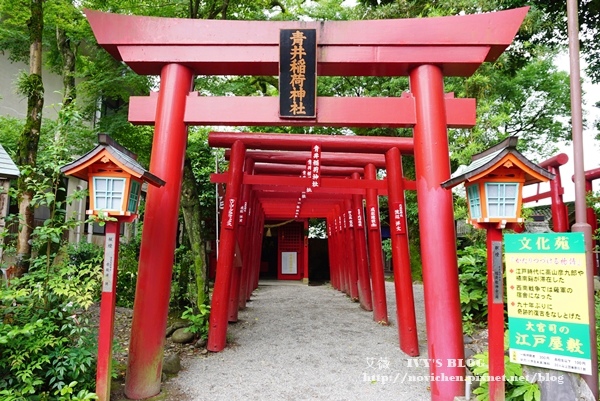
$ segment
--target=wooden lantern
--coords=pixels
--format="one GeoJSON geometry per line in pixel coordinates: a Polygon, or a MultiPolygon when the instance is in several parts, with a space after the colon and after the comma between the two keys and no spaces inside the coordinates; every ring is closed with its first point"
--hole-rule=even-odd
{"type": "Polygon", "coordinates": [[[468,222],[476,226],[484,223],[496,223],[503,227],[508,223],[521,223],[522,190],[524,185],[547,181],[553,179],[554,175],[543,168],[531,162],[516,150],[518,137],[509,137],[504,141],[487,150],[472,157],[472,162],[462,174],[447,181],[441,185],[445,188],[451,188],[460,184],[465,184],[469,214],[468,222]]]}
{"type": "Polygon", "coordinates": [[[131,216],[137,214],[140,199],[141,187],[144,182],[157,186],[163,186],[165,182],[144,169],[136,160],[137,156],[118,144],[108,134],[98,134],[98,146],[79,159],[63,167],[61,171],[67,175],[71,175],[88,181],[90,197],[90,209],[87,214],[106,216],[131,216]]]}

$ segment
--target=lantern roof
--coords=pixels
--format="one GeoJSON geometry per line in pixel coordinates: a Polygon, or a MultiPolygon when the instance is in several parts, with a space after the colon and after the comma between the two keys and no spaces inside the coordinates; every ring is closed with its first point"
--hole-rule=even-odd
{"type": "Polygon", "coordinates": [[[106,133],[100,133],[98,136],[98,145],[92,150],[78,159],[62,167],[60,171],[68,175],[72,175],[87,181],[89,176],[89,168],[96,163],[104,163],[108,161],[107,158],[117,166],[133,176],[158,187],[165,185],[165,181],[154,175],[142,167],[137,160],[137,156],[133,153],[119,144],[106,133]]]}
{"type": "Polygon", "coordinates": [[[0,143],[0,177],[2,178],[11,179],[19,177],[20,173],[18,168],[12,160],[0,143]]]}
{"type": "Polygon", "coordinates": [[[525,158],[516,148],[518,140],[517,136],[511,136],[494,146],[482,152],[472,156],[472,163],[465,169],[461,175],[452,178],[442,183],[442,187],[447,188],[451,188],[467,181],[471,182],[479,179],[505,164],[509,160],[515,165],[525,172],[525,185],[546,181],[554,179],[554,174],[525,158]]]}

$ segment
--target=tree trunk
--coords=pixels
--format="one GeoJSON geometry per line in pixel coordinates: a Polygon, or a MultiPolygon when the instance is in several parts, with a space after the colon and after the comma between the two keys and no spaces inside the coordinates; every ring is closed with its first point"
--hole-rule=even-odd
{"type": "Polygon", "coordinates": [[[75,78],[75,71],[76,53],[71,40],[63,29],[57,27],[56,30],[57,46],[63,62],[62,74],[63,82],[63,107],[67,107],[76,99],[75,78]]]}
{"type": "Polygon", "coordinates": [[[207,276],[206,253],[202,233],[199,195],[195,178],[193,174],[192,168],[190,160],[186,157],[184,165],[184,173],[182,185],[181,204],[185,228],[187,234],[190,242],[197,287],[197,305],[208,304],[208,281],[207,276]]]}
{"type": "Polygon", "coordinates": [[[33,196],[33,191],[28,188],[27,180],[36,164],[41,125],[44,100],[44,90],[42,78],[42,60],[43,0],[31,0],[31,15],[28,25],[30,40],[30,58],[29,62],[30,68],[29,74],[21,86],[25,91],[28,98],[26,122],[19,139],[17,162],[22,171],[18,181],[18,193],[19,211],[21,218],[17,244],[16,267],[16,275],[20,276],[28,271],[31,254],[31,245],[30,241],[34,223],[34,215],[31,203],[33,196]]]}

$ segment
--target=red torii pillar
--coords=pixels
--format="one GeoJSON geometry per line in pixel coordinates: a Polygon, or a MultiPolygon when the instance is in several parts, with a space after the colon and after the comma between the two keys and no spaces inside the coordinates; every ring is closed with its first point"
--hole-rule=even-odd
{"type": "Polygon", "coordinates": [[[238,223],[238,203],[242,183],[245,148],[241,140],[233,143],[229,172],[229,178],[226,190],[224,215],[221,226],[221,238],[219,246],[219,257],[217,264],[216,276],[211,306],[211,312],[209,320],[209,328],[212,334],[208,339],[207,349],[211,351],[220,351],[225,347],[226,341],[228,307],[230,296],[230,291],[236,236],[236,230],[238,223]]]}
{"type": "MultiPolygon", "coordinates": [[[[233,266],[229,300],[228,317],[228,322],[237,322],[240,300],[240,295],[242,284],[244,265],[248,266],[248,261],[243,257],[247,252],[248,245],[247,240],[248,231],[252,229],[248,226],[247,217],[247,210],[251,192],[249,185],[242,185],[240,201],[238,205],[239,212],[238,219],[237,235],[240,255],[242,262],[242,266],[233,266]]],[[[252,171],[254,162],[250,158],[246,158],[243,174],[248,174],[252,171]]]]}
{"type": "Polygon", "coordinates": [[[387,167],[388,199],[390,226],[390,233],[392,241],[392,255],[397,311],[397,323],[401,349],[410,356],[418,356],[419,352],[412,279],[406,218],[406,212],[402,168],[400,153],[397,148],[392,148],[386,154],[387,167]]]}
{"type": "MultiPolygon", "coordinates": [[[[370,262],[373,296],[373,317],[374,321],[385,324],[389,323],[388,319],[384,272],[383,271],[383,260],[380,228],[379,215],[379,208],[377,190],[373,189],[366,189],[366,205],[369,258],[370,262]]],[[[365,179],[370,180],[375,180],[377,179],[375,166],[371,163],[365,165],[365,179]]]]}
{"type": "Polygon", "coordinates": [[[179,205],[187,136],[187,127],[183,119],[187,96],[191,87],[193,75],[191,70],[181,65],[171,64],[162,68],[150,167],[150,171],[166,180],[167,184],[161,188],[150,187],[148,193],[135,297],[125,389],[125,393],[128,398],[137,399],[145,398],[160,392],[163,352],[170,292],[172,269],[179,210],[179,205]]]}
{"type": "Polygon", "coordinates": [[[352,203],[350,199],[344,200],[342,217],[344,226],[345,246],[345,251],[346,265],[349,270],[350,284],[350,295],[353,300],[359,300],[358,276],[356,250],[356,241],[354,233],[354,221],[352,217],[352,203]]]}
{"type": "MultiPolygon", "coordinates": [[[[239,309],[245,309],[247,300],[250,298],[249,288],[249,284],[254,261],[254,250],[255,242],[254,240],[259,222],[257,213],[256,212],[256,196],[253,191],[250,194],[250,199],[244,210],[245,214],[244,219],[246,220],[247,228],[244,233],[246,237],[245,242],[246,245],[243,251],[243,264],[241,285],[239,291],[239,309]]],[[[252,170],[253,161],[246,158],[246,168],[250,173],[252,170]]]]}
{"type": "MultiPolygon", "coordinates": [[[[570,230],[568,218],[567,206],[564,204],[563,197],[564,190],[561,181],[560,166],[566,164],[568,161],[568,156],[564,153],[560,153],[540,163],[539,166],[546,169],[555,175],[555,178],[549,182],[550,186],[550,191],[544,193],[538,194],[523,198],[523,203],[526,203],[536,201],[550,197],[551,199],[551,208],[553,224],[553,231],[558,232],[566,232],[570,230]]],[[[539,192],[539,183],[537,187],[539,192]]]]}
{"type": "MultiPolygon", "coordinates": [[[[356,194],[352,196],[352,207],[354,211],[354,219],[355,223],[354,227],[355,231],[355,238],[358,276],[359,288],[359,300],[362,308],[368,311],[373,311],[372,303],[371,286],[368,263],[367,257],[365,225],[363,207],[363,196],[356,194]]],[[[356,180],[360,179],[359,174],[354,172],[351,177],[356,180]]]]}
{"type": "MultiPolygon", "coordinates": [[[[585,189],[588,193],[593,190],[593,181],[600,178],[600,168],[596,169],[585,171],[585,189]]],[[[598,220],[595,212],[593,208],[588,207],[586,211],[587,215],[587,220],[591,227],[592,233],[596,233],[598,229],[598,220]]],[[[595,253],[592,258],[594,266],[593,267],[595,276],[599,274],[599,254],[595,253]]],[[[592,239],[592,247],[595,248],[596,240],[592,239]]]]}
{"type": "Polygon", "coordinates": [[[334,220],[332,216],[328,216],[326,220],[327,227],[328,247],[328,254],[330,270],[330,280],[333,288],[337,290],[340,289],[338,276],[337,271],[334,238],[334,220]]]}
{"type": "MultiPolygon", "coordinates": [[[[458,273],[454,224],[447,224],[454,221],[452,192],[441,187],[441,183],[450,178],[449,152],[446,119],[446,109],[444,103],[443,76],[439,67],[432,65],[423,65],[412,69],[409,76],[411,90],[415,97],[417,121],[414,127],[414,151],[419,219],[421,223],[421,252],[423,272],[426,324],[428,336],[428,358],[435,361],[443,361],[439,367],[437,363],[430,364],[431,377],[464,377],[465,373],[464,365],[450,363],[464,359],[463,333],[460,307],[458,273]],[[450,318],[441,320],[438,315],[441,311],[450,318]]],[[[447,394],[464,394],[464,385],[463,381],[435,380],[431,382],[432,400],[448,399],[447,394]]]]}

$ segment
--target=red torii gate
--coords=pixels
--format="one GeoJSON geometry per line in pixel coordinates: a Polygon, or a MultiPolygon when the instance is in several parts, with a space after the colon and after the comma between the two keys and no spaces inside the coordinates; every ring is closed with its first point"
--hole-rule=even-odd
{"type": "MultiPolygon", "coordinates": [[[[366,190],[376,190],[375,196],[388,194],[387,180],[358,180],[360,176],[356,166],[364,173],[367,165],[399,171],[399,160],[387,160],[385,154],[336,153],[324,152],[320,156],[320,174],[324,184],[313,191],[302,203],[300,217],[325,217],[328,221],[329,243],[330,249],[338,232],[335,218],[341,217],[347,220],[347,225],[357,231],[355,236],[349,229],[349,243],[355,246],[343,255],[357,251],[356,260],[358,264],[358,288],[353,277],[348,295],[358,299],[365,310],[373,310],[372,305],[365,239],[362,200],[366,190]],[[352,175],[352,180],[327,180],[326,175],[352,175]],[[346,210],[341,215],[333,217],[331,209],[337,207],[346,210]],[[341,195],[352,192],[352,198],[341,195]],[[314,200],[318,200],[318,209],[314,205],[314,200]]],[[[287,174],[284,179],[244,175],[243,184],[267,181],[274,186],[270,188],[269,197],[261,196],[261,205],[269,217],[287,219],[295,217],[294,208],[298,193],[306,188],[307,180],[293,180],[306,170],[306,163],[312,154],[308,152],[261,151],[249,150],[246,154],[246,164],[250,158],[254,163],[253,173],[287,174]],[[263,169],[256,167],[264,163],[263,169]]],[[[378,233],[378,211],[370,228],[377,228],[369,243],[369,254],[373,256],[372,267],[375,285],[374,296],[375,300],[374,321],[388,322],[381,259],[381,239],[378,233]]],[[[278,135],[252,134],[252,142],[260,142],[260,147],[273,147],[273,141],[279,142],[279,148],[310,146],[305,137],[296,135],[278,135]]],[[[401,343],[405,352],[413,356],[418,355],[418,343],[414,326],[414,312],[406,310],[404,316],[398,316],[399,327],[411,328],[401,343]]],[[[364,144],[366,138],[354,137],[325,137],[313,135],[309,137],[314,145],[322,139],[328,142],[328,148],[350,148],[364,144]]],[[[395,282],[399,286],[411,283],[408,250],[402,255],[396,255],[396,279],[401,280],[400,269],[405,273],[406,280],[395,282]]],[[[368,141],[371,149],[384,150],[392,144],[388,138],[372,138],[368,141]]],[[[398,289],[397,294],[408,294],[405,301],[399,298],[398,304],[412,308],[412,289],[398,289]]],[[[224,137],[231,137],[230,133],[211,133],[209,139],[211,144],[223,142],[224,137]]],[[[227,174],[213,174],[212,182],[226,182],[227,174]]],[[[402,186],[407,189],[415,189],[415,182],[402,178],[402,186]]],[[[405,209],[402,191],[398,188],[396,198],[401,198],[402,210],[405,209]]],[[[370,200],[367,209],[376,209],[379,205],[370,200]]],[[[407,249],[407,237],[402,235],[401,239],[404,243],[400,248],[407,249]]],[[[337,285],[336,276],[332,274],[334,287],[340,289],[337,285]]],[[[342,258],[332,258],[332,267],[342,258]]],[[[225,151],[225,158],[229,157],[231,152],[225,151]]],[[[347,262],[352,267],[354,258],[347,262]]],[[[404,219],[400,225],[405,226],[404,219]]]]}
{"type": "MultiPolygon", "coordinates": [[[[99,44],[138,73],[161,75],[159,96],[131,97],[129,119],[134,123],[155,125],[150,171],[166,180],[167,185],[160,189],[150,188],[147,201],[125,392],[129,398],[146,398],[159,393],[163,350],[181,183],[188,125],[380,127],[412,127],[414,131],[414,152],[417,176],[418,206],[422,229],[421,242],[427,323],[429,358],[441,361],[455,361],[464,358],[451,193],[439,185],[450,177],[446,127],[469,127],[474,125],[474,100],[449,98],[444,95],[443,76],[470,76],[484,61],[495,61],[511,42],[526,13],[527,7],[502,12],[450,17],[392,20],[331,22],[277,22],[194,20],[115,15],[85,10],[99,44]],[[409,76],[411,94],[396,98],[317,98],[317,118],[291,121],[279,117],[277,99],[264,97],[201,97],[190,91],[194,74],[231,75],[278,75],[279,29],[316,28],[318,41],[317,75],[409,76]]],[[[240,196],[244,147],[240,141],[233,144],[227,199],[235,202],[240,196]]],[[[461,381],[431,381],[431,400],[450,400],[464,392],[461,381]]],[[[431,376],[457,377],[465,375],[463,366],[430,364],[431,376]]],[[[224,249],[220,254],[220,262],[231,266],[233,249],[224,249]]],[[[230,237],[225,243],[233,245],[233,229],[221,233],[230,237]]]]}

